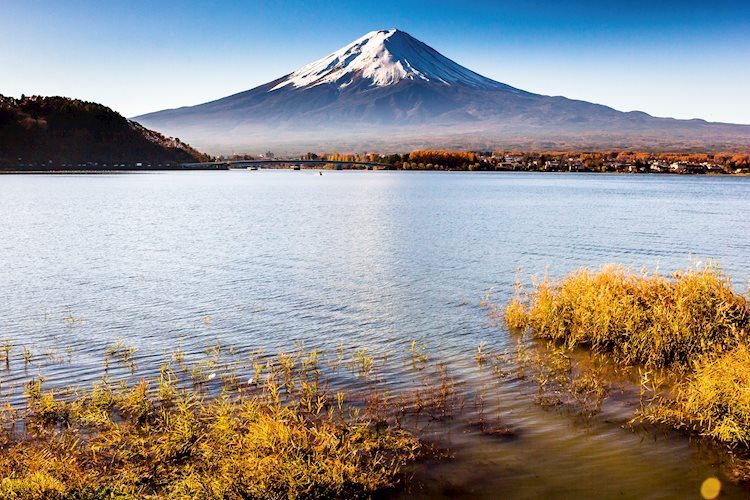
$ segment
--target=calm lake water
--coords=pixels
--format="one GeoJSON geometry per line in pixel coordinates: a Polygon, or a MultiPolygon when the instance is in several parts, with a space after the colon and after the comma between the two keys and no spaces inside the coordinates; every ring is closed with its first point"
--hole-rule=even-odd
{"type": "MultiPolygon", "coordinates": [[[[0,176],[0,340],[11,339],[17,347],[68,359],[64,364],[42,359],[40,368],[53,384],[83,384],[102,376],[102,353],[119,338],[137,348],[136,359],[142,372],[157,371],[164,352],[178,348],[195,355],[217,341],[243,349],[289,350],[297,343],[325,349],[367,347],[372,353],[404,352],[413,339],[428,344],[430,355],[449,362],[466,381],[484,384],[465,365],[481,341],[493,350],[510,346],[508,331],[491,320],[480,303],[492,288],[489,301],[502,304],[509,298],[518,269],[524,279],[548,269],[555,277],[578,268],[613,262],[672,271],[694,259],[717,259],[732,277],[737,290],[745,292],[750,274],[750,178],[506,173],[327,172],[297,171],[231,171],[92,175],[0,176]]],[[[602,416],[585,421],[537,407],[523,384],[509,383],[490,392],[506,423],[519,431],[516,439],[499,441],[463,430],[447,436],[456,456],[450,461],[417,467],[412,496],[578,497],[696,497],[701,480],[716,472],[714,455],[683,438],[658,439],[621,428],[622,418],[602,416]]],[[[2,372],[3,390],[34,374],[34,368],[2,372]]],[[[408,378],[395,362],[388,372],[394,387],[408,385],[408,378]]],[[[728,496],[745,495],[729,486],[728,496]]]]}

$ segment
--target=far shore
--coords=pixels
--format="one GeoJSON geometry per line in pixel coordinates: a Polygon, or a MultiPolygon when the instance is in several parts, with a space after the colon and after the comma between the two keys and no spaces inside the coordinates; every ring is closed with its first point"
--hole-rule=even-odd
{"type": "MultiPolygon", "coordinates": [[[[750,173],[744,172],[707,172],[703,173],[691,172],[632,172],[610,171],[605,172],[595,171],[541,170],[505,170],[501,169],[489,170],[481,170],[466,168],[443,169],[439,168],[369,168],[303,167],[299,168],[274,166],[267,167],[259,167],[253,170],[284,170],[317,171],[374,171],[405,172],[460,172],[483,173],[516,173],[563,174],[613,174],[625,176],[689,176],[712,177],[749,177],[750,173]]],[[[129,168],[107,169],[79,169],[69,170],[61,169],[37,170],[0,169],[0,175],[87,175],[120,174],[172,172],[209,171],[252,170],[248,167],[207,166],[199,168],[195,167],[183,168],[129,168]]]]}

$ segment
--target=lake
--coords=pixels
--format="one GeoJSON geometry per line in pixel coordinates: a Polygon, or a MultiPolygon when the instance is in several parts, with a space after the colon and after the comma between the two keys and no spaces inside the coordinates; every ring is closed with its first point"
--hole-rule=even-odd
{"type": "MultiPolygon", "coordinates": [[[[569,497],[587,495],[649,498],[695,496],[702,479],[716,472],[716,455],[682,437],[657,438],[622,428],[616,416],[583,420],[538,407],[521,382],[491,387],[468,367],[478,345],[485,341],[488,349],[504,349],[513,343],[504,327],[491,319],[482,301],[503,305],[509,298],[517,275],[527,282],[537,272],[560,276],[578,268],[615,262],[669,272],[696,260],[716,259],[732,277],[737,291],[745,292],[750,276],[750,178],[699,176],[571,174],[332,171],[233,171],[79,175],[3,175],[0,180],[0,338],[38,353],[35,366],[1,372],[3,395],[41,370],[53,385],[85,384],[102,376],[102,355],[118,338],[135,348],[139,374],[157,373],[165,352],[179,349],[195,357],[217,341],[241,349],[288,350],[299,344],[328,350],[365,347],[372,353],[404,352],[414,340],[427,345],[431,356],[450,363],[471,392],[484,391],[519,437],[501,442],[463,429],[447,436],[456,458],[415,468],[415,488],[407,496],[569,497]]],[[[397,361],[388,363],[389,384],[396,388],[410,385],[409,377],[397,361]]],[[[131,376],[125,369],[112,371],[114,378],[131,376]]],[[[742,497],[743,493],[728,486],[726,495],[742,497]]]]}

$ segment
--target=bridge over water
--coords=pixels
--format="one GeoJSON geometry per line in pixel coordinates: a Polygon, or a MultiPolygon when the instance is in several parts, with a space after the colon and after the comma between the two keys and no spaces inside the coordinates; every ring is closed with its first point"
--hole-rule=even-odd
{"type": "Polygon", "coordinates": [[[211,162],[195,163],[186,163],[181,165],[185,168],[193,168],[197,169],[208,168],[220,168],[223,166],[229,168],[235,167],[264,166],[280,166],[287,165],[291,166],[300,165],[308,165],[312,166],[317,165],[348,165],[362,167],[369,167],[373,168],[378,167],[387,168],[391,168],[392,165],[382,163],[374,162],[342,161],[314,160],[286,160],[280,159],[278,160],[227,160],[211,162]]]}

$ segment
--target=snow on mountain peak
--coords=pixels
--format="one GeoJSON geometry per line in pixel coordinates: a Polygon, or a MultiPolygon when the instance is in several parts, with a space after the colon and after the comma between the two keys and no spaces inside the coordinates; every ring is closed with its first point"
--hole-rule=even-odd
{"type": "Polygon", "coordinates": [[[370,80],[372,86],[382,87],[392,85],[402,80],[419,80],[444,85],[467,85],[475,88],[498,89],[510,90],[508,86],[477,74],[447,58],[430,47],[402,31],[391,29],[370,32],[339,50],[323,58],[306,65],[288,75],[270,91],[289,86],[296,88],[311,87],[326,84],[335,84],[340,88],[346,87],[359,77],[370,80]]]}

